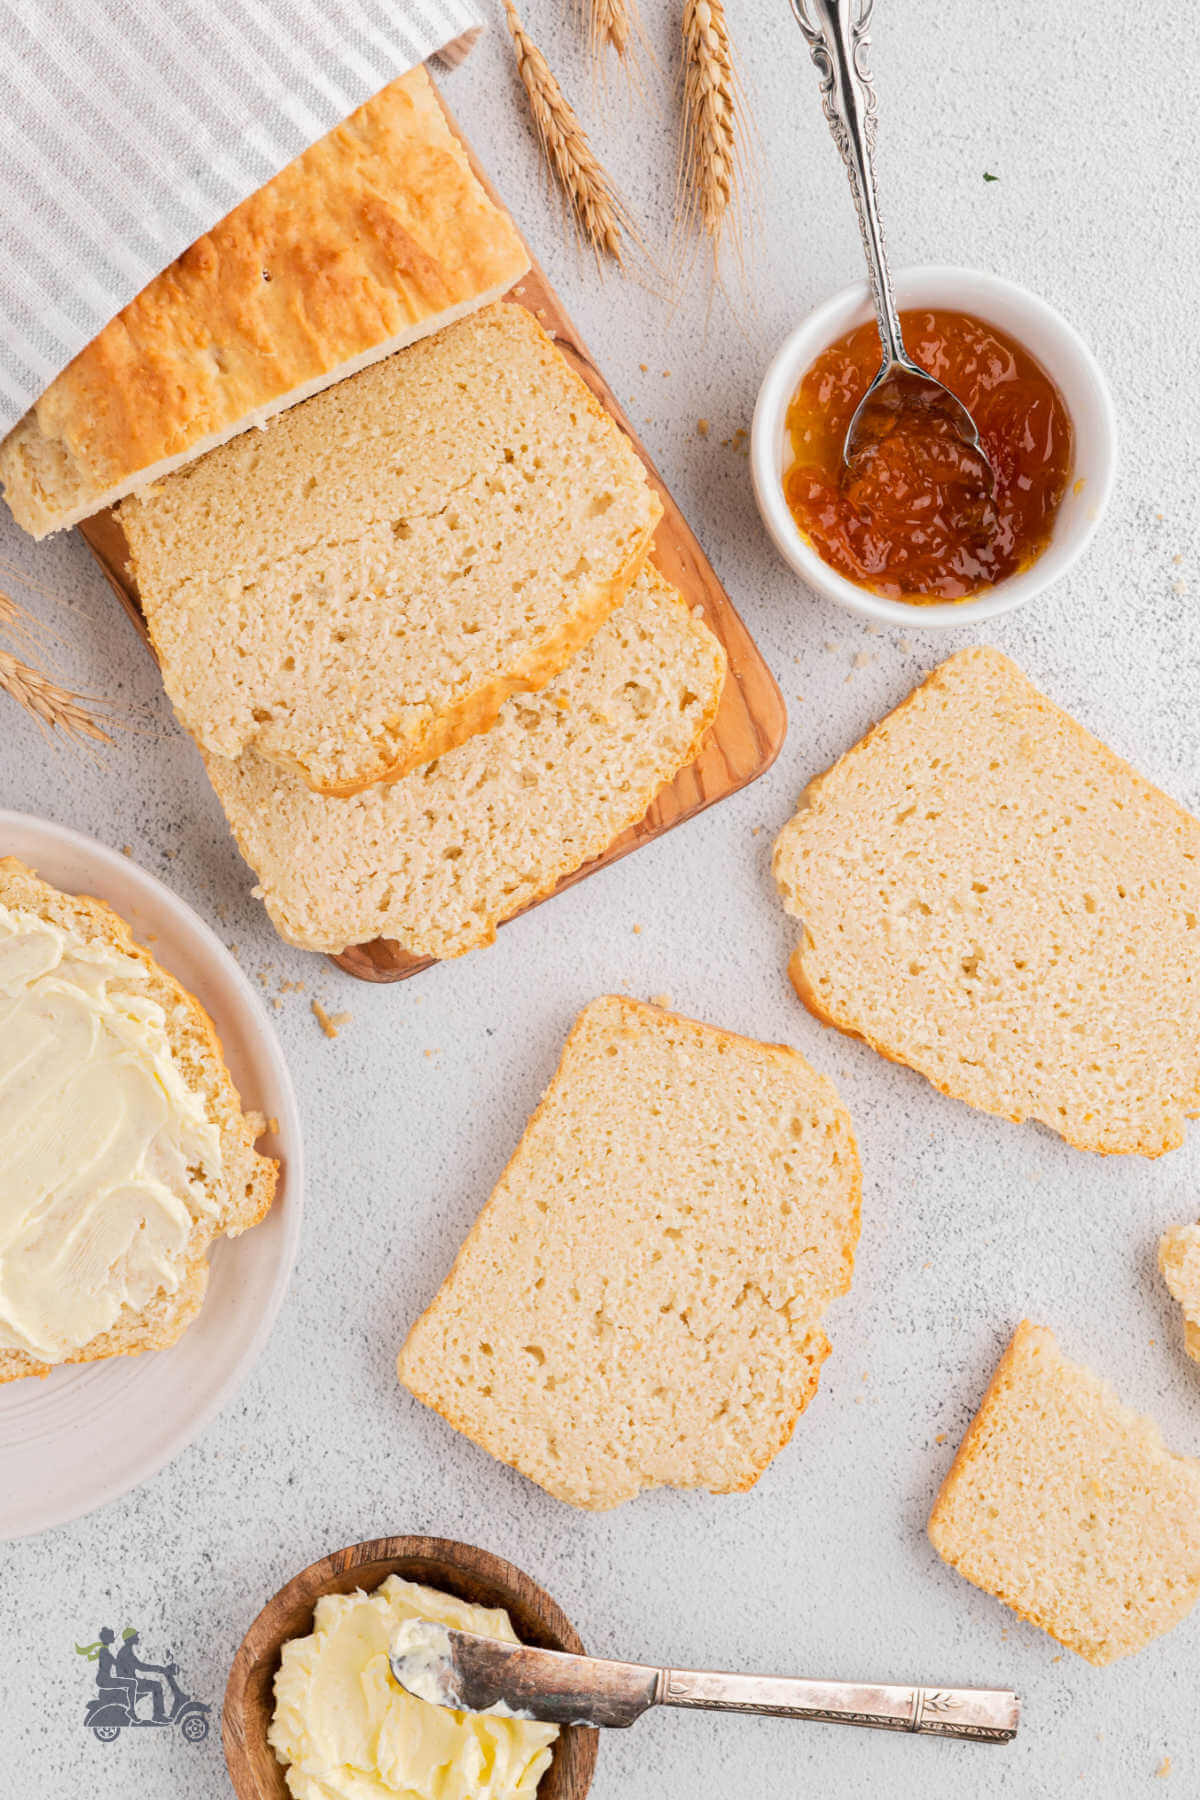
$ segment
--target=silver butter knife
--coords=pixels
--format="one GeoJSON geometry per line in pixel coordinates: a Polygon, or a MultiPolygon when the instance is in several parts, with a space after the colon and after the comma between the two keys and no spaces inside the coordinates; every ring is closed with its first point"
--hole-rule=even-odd
{"type": "Polygon", "coordinates": [[[418,1698],[456,1710],[591,1727],[628,1727],[651,1706],[661,1705],[729,1711],[832,1722],[993,1743],[1009,1742],[1017,1734],[1020,1706],[1017,1694],[1006,1690],[845,1683],[716,1672],[685,1671],[570,1655],[454,1630],[427,1620],[409,1620],[398,1629],[391,1646],[390,1668],[399,1685],[418,1698]]]}

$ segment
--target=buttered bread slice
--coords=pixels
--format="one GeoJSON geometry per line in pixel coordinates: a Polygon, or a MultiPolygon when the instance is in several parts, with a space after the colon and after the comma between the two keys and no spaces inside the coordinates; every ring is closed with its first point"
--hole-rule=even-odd
{"type": "Polygon", "coordinates": [[[97,899],[60,893],[11,856],[0,864],[0,1382],[46,1373],[56,1364],[131,1354],[172,1344],[199,1310],[207,1284],[207,1250],[217,1235],[237,1235],[263,1218],[274,1196],[277,1165],[254,1149],[264,1121],[243,1111],[210,1020],[198,1002],[132,940],[126,923],[97,899]]]}
{"type": "Polygon", "coordinates": [[[830,1301],[849,1287],[859,1226],[860,1171],[850,1120],[832,1086],[789,1047],[760,1043],[619,996],[589,1004],[571,1032],[555,1077],[433,1303],[413,1327],[398,1359],[400,1381],[461,1432],[562,1500],[583,1508],[608,1508],[662,1484],[732,1493],[750,1488],[786,1442],[815,1391],[829,1344],[820,1327],[830,1301]]]}
{"type": "Polygon", "coordinates": [[[236,208],[143,289],[60,374],[0,446],[0,482],[18,524],[37,537],[62,529],[369,363],[501,297],[527,270],[530,262],[511,219],[484,192],[422,66],[391,83],[236,208]]]}
{"type": "Polygon", "coordinates": [[[1037,1119],[1082,1149],[1156,1156],[1181,1143],[1186,1119],[1200,1112],[1200,824],[1039,692],[1017,666],[992,648],[955,654],[810,788],[775,846],[774,869],[785,907],[804,927],[788,970],[801,999],[817,1016],[919,1071],[944,1092],[1012,1120],[1037,1119]]]}
{"type": "Polygon", "coordinates": [[[694,756],[718,708],[726,661],[718,640],[651,565],[646,564],[629,596],[558,678],[538,694],[509,699],[492,728],[399,780],[346,799],[326,798],[250,750],[234,762],[210,756],[207,770],[279,934],[303,948],[332,952],[384,935],[416,955],[447,958],[492,941],[497,923],[551,891],[560,879],[606,849],[615,837],[642,817],[658,789],[694,756]]]}
{"type": "Polygon", "coordinates": [[[404,774],[489,726],[509,694],[539,689],[556,675],[620,602],[642,563],[662,508],[630,443],[528,312],[513,303],[491,307],[294,408],[264,432],[241,437],[121,506],[137,584],[168,692],[183,722],[209,754],[232,758],[250,749],[323,793],[345,795],[404,774]]]}
{"type": "Polygon", "coordinates": [[[929,1536],[941,1556],[961,1574],[1094,1664],[1103,1665],[1136,1651],[1183,1620],[1200,1595],[1200,1462],[1170,1453],[1154,1421],[1131,1411],[1100,1376],[1063,1356],[1052,1333],[1025,1320],[1016,1331],[945,1479],[929,1522],[929,1536]]]}

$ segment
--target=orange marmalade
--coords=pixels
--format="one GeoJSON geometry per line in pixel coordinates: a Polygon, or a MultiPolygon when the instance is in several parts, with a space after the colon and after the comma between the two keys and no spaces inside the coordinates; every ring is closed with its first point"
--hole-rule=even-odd
{"type": "Polygon", "coordinates": [[[870,409],[869,430],[850,467],[841,460],[848,423],[879,367],[880,345],[874,322],[846,334],[822,352],[804,376],[787,411],[787,427],[794,459],[784,478],[785,497],[796,524],[824,562],[845,577],[883,597],[910,602],[966,599],[1032,563],[1048,543],[1072,463],[1072,427],[1061,393],[1030,353],[1006,334],[968,313],[915,309],[900,314],[905,343],[911,359],[949,388],[969,409],[996,477],[993,491],[980,460],[937,407],[907,404],[901,390],[886,386],[870,409]]]}

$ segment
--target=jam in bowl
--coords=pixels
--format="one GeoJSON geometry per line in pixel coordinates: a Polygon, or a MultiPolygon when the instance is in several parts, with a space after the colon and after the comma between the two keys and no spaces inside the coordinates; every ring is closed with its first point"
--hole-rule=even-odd
{"type": "Polygon", "coordinates": [[[875,393],[850,466],[842,460],[848,423],[880,365],[879,341],[865,283],[836,296],[791,335],[771,366],[760,393],[751,441],[752,470],[760,511],[783,556],[818,590],[866,616],[922,624],[966,623],[1010,609],[1044,588],[1082,553],[1109,495],[1115,458],[1115,429],[1105,379],[1072,327],[1042,301],[1007,282],[967,270],[913,270],[896,277],[907,352],[965,404],[977,425],[986,460],[961,439],[948,409],[913,403],[913,391],[886,384],[875,393]]]}

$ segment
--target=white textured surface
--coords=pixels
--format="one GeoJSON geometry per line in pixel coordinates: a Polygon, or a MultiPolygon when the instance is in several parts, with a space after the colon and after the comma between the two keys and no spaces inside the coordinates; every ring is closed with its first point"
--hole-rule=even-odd
{"type": "MultiPolygon", "coordinates": [[[[273,940],[191,748],[174,727],[151,666],[77,541],[35,549],[9,530],[0,552],[71,603],[36,608],[75,644],[55,653],[77,683],[128,708],[138,729],[93,762],[53,750],[7,706],[0,710],[0,798],[126,844],[221,928],[249,970],[308,984],[276,1013],[307,1119],[310,1183],[301,1260],[273,1340],[240,1397],[191,1449],[124,1503],[4,1551],[0,1797],[72,1800],[80,1793],[213,1800],[229,1792],[215,1735],[196,1749],[171,1732],[142,1731],[102,1747],[81,1726],[91,1673],[71,1645],[135,1622],[150,1660],[172,1646],[191,1692],[218,1702],[231,1653],[258,1605],[295,1569],[327,1550],[378,1533],[426,1530],[478,1541],[522,1564],[557,1594],[594,1650],[691,1665],[1015,1685],[1027,1701],[1021,1740],[1005,1751],[782,1723],[661,1713],[602,1744],[596,1800],[787,1797],[1049,1800],[1200,1792],[1199,1616],[1134,1662],[1092,1671],[940,1565],[922,1531],[934,1491],[1013,1322],[1029,1312],[1159,1419],[1175,1448],[1200,1453],[1200,1385],[1153,1262],[1159,1230],[1200,1210],[1200,1135],[1159,1163],[1084,1157],[1041,1132],[979,1117],[809,1019],[785,984],[788,932],[768,878],[769,845],[805,782],[970,631],[878,638],[800,592],[771,551],[753,508],[745,460],[720,444],[749,418],[760,369],[799,312],[859,272],[857,231],[787,4],[730,0],[746,89],[756,97],[765,226],[750,262],[756,306],[736,324],[696,286],[678,311],[574,258],[545,195],[498,30],[448,84],[449,94],[662,467],[783,684],[793,722],[780,762],[755,788],[503,931],[497,947],[397,988],[366,988],[273,940]],[[500,1169],[583,1001],[608,988],[669,995],[682,1011],[797,1046],[837,1081],[856,1122],[865,1168],[864,1229],[855,1288],[830,1314],[834,1352],[791,1446],[746,1497],[657,1494],[607,1516],[578,1516],[487,1459],[396,1389],[392,1356],[500,1169]],[[336,1043],[324,1039],[307,1009],[311,995],[354,1016],[336,1043]]],[[[1056,697],[1185,804],[1200,808],[1200,564],[1195,517],[1197,132],[1191,87],[1200,41],[1191,0],[1165,0],[1132,45],[1127,6],[883,2],[876,28],[885,204],[895,260],[984,264],[1040,290],[1080,326],[1112,377],[1124,454],[1115,505],[1092,553],[1067,587],[987,633],[1056,697]]],[[[662,71],[658,116],[612,87],[601,145],[661,247],[672,181],[670,5],[643,0],[662,71]]],[[[588,71],[560,6],[527,0],[528,22],[591,117],[588,71]]]]}

